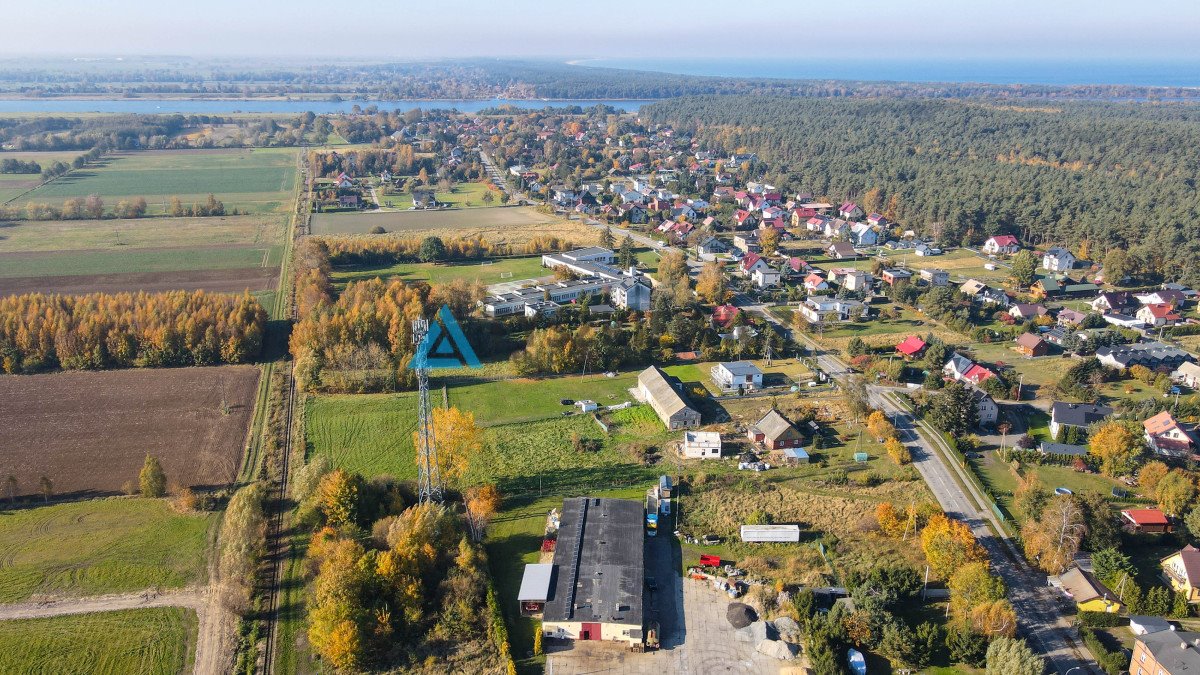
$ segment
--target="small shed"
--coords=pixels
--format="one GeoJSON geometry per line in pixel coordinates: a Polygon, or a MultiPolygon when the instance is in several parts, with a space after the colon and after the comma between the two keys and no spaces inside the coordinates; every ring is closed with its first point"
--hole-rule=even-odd
{"type": "Polygon", "coordinates": [[[580,400],[575,403],[575,406],[579,408],[581,412],[585,413],[594,411],[598,409],[598,404],[591,400],[580,400]]]}
{"type": "Polygon", "coordinates": [[[1129,626],[1134,635],[1143,635],[1170,630],[1174,630],[1173,626],[1165,619],[1160,617],[1136,615],[1129,615],[1129,626]]]}
{"type": "Polygon", "coordinates": [[[791,464],[808,464],[810,461],[810,457],[804,448],[784,448],[783,453],[786,461],[791,464]]]}
{"type": "Polygon", "coordinates": [[[523,616],[530,616],[541,613],[550,596],[554,574],[554,564],[526,564],[518,594],[518,598],[523,616]]]}

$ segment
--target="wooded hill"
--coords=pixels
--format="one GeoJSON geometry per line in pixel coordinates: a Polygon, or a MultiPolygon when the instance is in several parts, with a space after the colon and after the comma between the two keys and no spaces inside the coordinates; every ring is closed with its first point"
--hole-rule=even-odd
{"type": "Polygon", "coordinates": [[[833,199],[857,198],[866,210],[885,210],[895,195],[894,214],[902,223],[953,244],[968,236],[975,244],[994,233],[1015,233],[1026,243],[1089,243],[1087,255],[1099,261],[1106,249],[1129,248],[1134,272],[1170,272],[1195,281],[1194,262],[1200,252],[1200,197],[1195,189],[1200,160],[1195,151],[1200,138],[1200,107],[1184,104],[1112,103],[1059,103],[1023,106],[980,101],[924,100],[824,100],[768,97],[758,98],[692,97],[654,103],[640,113],[646,123],[666,123],[694,134],[702,146],[727,151],[744,148],[759,155],[769,181],[786,191],[804,190],[833,199]]]}

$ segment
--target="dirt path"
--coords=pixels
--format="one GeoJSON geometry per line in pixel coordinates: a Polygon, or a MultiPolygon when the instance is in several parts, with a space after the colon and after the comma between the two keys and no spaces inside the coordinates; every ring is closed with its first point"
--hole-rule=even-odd
{"type": "Polygon", "coordinates": [[[0,604],[0,620],[31,619],[89,613],[162,607],[183,607],[195,610],[203,623],[203,616],[207,607],[207,592],[203,589],[185,589],[165,592],[147,591],[53,600],[31,601],[7,604],[0,604]]]}

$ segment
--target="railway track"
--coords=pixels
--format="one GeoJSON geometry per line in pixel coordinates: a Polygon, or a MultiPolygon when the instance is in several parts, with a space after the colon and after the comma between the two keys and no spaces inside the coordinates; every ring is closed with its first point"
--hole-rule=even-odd
{"type": "Polygon", "coordinates": [[[284,566],[290,558],[290,540],[285,536],[284,521],[288,512],[287,495],[290,456],[292,451],[293,425],[296,394],[295,381],[288,360],[285,373],[287,392],[285,401],[284,428],[284,438],[281,445],[282,455],[280,476],[273,487],[272,511],[268,523],[268,555],[269,567],[267,593],[267,633],[265,642],[263,671],[269,675],[274,672],[279,632],[279,610],[280,582],[283,576],[284,566]]]}

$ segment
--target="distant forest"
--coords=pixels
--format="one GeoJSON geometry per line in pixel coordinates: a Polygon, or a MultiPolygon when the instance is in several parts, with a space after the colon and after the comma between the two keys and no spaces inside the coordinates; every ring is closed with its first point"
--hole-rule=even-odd
{"type": "Polygon", "coordinates": [[[978,101],[920,100],[826,100],[768,97],[694,97],[658,102],[641,110],[646,123],[664,123],[695,135],[701,146],[730,152],[742,148],[757,153],[769,180],[790,191],[803,190],[834,199],[859,197],[880,205],[893,202],[899,221],[956,244],[966,237],[977,244],[990,234],[1015,233],[1028,243],[1087,244],[1087,252],[1096,260],[1113,248],[1128,249],[1138,271],[1165,272],[1197,281],[1200,250],[1200,203],[1196,183],[1200,170],[1200,107],[1187,104],[1157,104],[1058,102],[1024,106],[978,101]]]}

